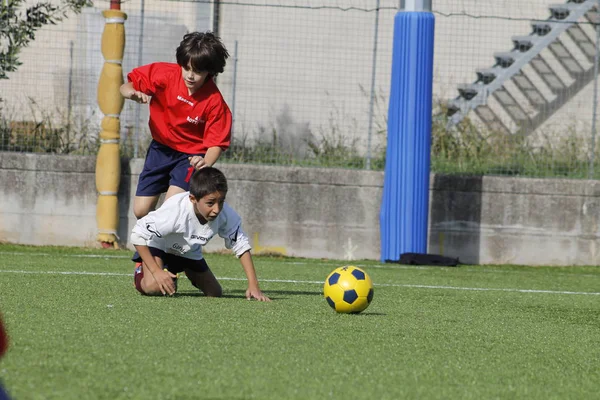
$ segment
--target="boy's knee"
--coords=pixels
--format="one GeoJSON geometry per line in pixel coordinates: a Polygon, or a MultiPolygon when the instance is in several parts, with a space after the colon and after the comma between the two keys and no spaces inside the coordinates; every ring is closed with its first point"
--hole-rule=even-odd
{"type": "Polygon", "coordinates": [[[192,285],[202,292],[205,296],[210,297],[222,297],[223,293],[222,288],[218,283],[215,285],[210,285],[203,287],[196,282],[192,281],[192,285]]]}
{"type": "MultiPolygon", "coordinates": [[[[164,296],[164,294],[157,288],[141,288],[137,290],[143,295],[148,296],[164,296]]],[[[175,291],[174,295],[176,293],[175,291]]]]}
{"type": "Polygon", "coordinates": [[[147,285],[139,284],[140,285],[136,285],[136,288],[139,293],[146,296],[151,296],[162,295],[162,294],[158,288],[159,287],[148,287],[147,285]]]}
{"type": "Polygon", "coordinates": [[[136,218],[139,219],[140,219],[147,215],[150,211],[147,207],[142,206],[138,206],[134,205],[133,210],[133,212],[136,218]]]}
{"type": "Polygon", "coordinates": [[[158,290],[157,291],[149,290],[147,291],[143,290],[138,291],[143,295],[146,296],[158,296],[163,294],[158,290]]]}
{"type": "Polygon", "coordinates": [[[141,197],[136,196],[133,203],[133,212],[137,219],[142,218],[155,209],[159,198],[159,196],[155,196],[141,197]]]}
{"type": "Polygon", "coordinates": [[[219,287],[207,289],[204,294],[208,297],[222,297],[223,294],[222,289],[220,286],[219,287]]]}
{"type": "Polygon", "coordinates": [[[160,290],[159,285],[154,282],[149,284],[146,280],[141,277],[136,276],[135,287],[140,294],[147,296],[161,296],[164,294],[160,290]]]}

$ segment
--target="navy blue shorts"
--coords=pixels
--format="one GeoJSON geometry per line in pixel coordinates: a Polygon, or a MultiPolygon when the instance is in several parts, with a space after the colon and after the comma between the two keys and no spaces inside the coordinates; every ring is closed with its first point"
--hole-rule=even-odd
{"type": "Polygon", "coordinates": [[[185,191],[189,191],[189,181],[194,169],[189,162],[188,157],[195,155],[199,155],[204,157],[204,154],[190,154],[179,152],[157,142],[152,140],[147,152],[143,169],[139,177],[136,193],[136,196],[155,196],[166,192],[170,186],[176,186],[181,188],[185,191]]]}
{"type": "MultiPolygon", "coordinates": [[[[166,268],[170,272],[174,274],[180,273],[186,270],[191,270],[199,273],[203,273],[210,270],[205,260],[206,259],[194,260],[167,253],[155,247],[149,247],[151,254],[156,257],[160,257],[164,263],[163,268],[166,268]]],[[[131,261],[138,262],[142,262],[141,258],[136,251],[131,261]]]]}

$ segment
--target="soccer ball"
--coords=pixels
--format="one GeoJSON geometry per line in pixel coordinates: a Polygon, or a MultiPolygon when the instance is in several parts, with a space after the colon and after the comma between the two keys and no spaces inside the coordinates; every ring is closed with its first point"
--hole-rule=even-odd
{"type": "Polygon", "coordinates": [[[344,266],[336,269],[327,276],[324,286],[324,296],[330,306],[336,311],[340,313],[359,313],[367,308],[371,302],[374,294],[372,281],[368,275],[360,268],[353,266],[344,266]]]}

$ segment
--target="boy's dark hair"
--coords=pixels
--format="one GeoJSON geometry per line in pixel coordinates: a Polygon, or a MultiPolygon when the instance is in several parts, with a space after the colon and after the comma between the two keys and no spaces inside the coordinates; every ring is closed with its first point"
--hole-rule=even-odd
{"type": "Polygon", "coordinates": [[[198,72],[206,71],[213,77],[223,72],[229,54],[226,48],[219,38],[211,32],[192,32],[194,33],[185,34],[176,51],[176,58],[179,65],[185,68],[191,63],[193,71],[198,72]]]}
{"type": "Polygon", "coordinates": [[[205,167],[194,172],[190,180],[190,194],[194,196],[198,200],[207,195],[216,192],[220,192],[226,195],[228,188],[226,177],[221,171],[213,167],[205,167]]]}

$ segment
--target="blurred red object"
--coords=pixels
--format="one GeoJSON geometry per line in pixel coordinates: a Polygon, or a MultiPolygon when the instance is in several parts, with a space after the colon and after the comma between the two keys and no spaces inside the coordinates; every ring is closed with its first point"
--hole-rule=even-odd
{"type": "Polygon", "coordinates": [[[0,317],[0,357],[6,352],[8,345],[8,338],[1,319],[0,317]]]}

